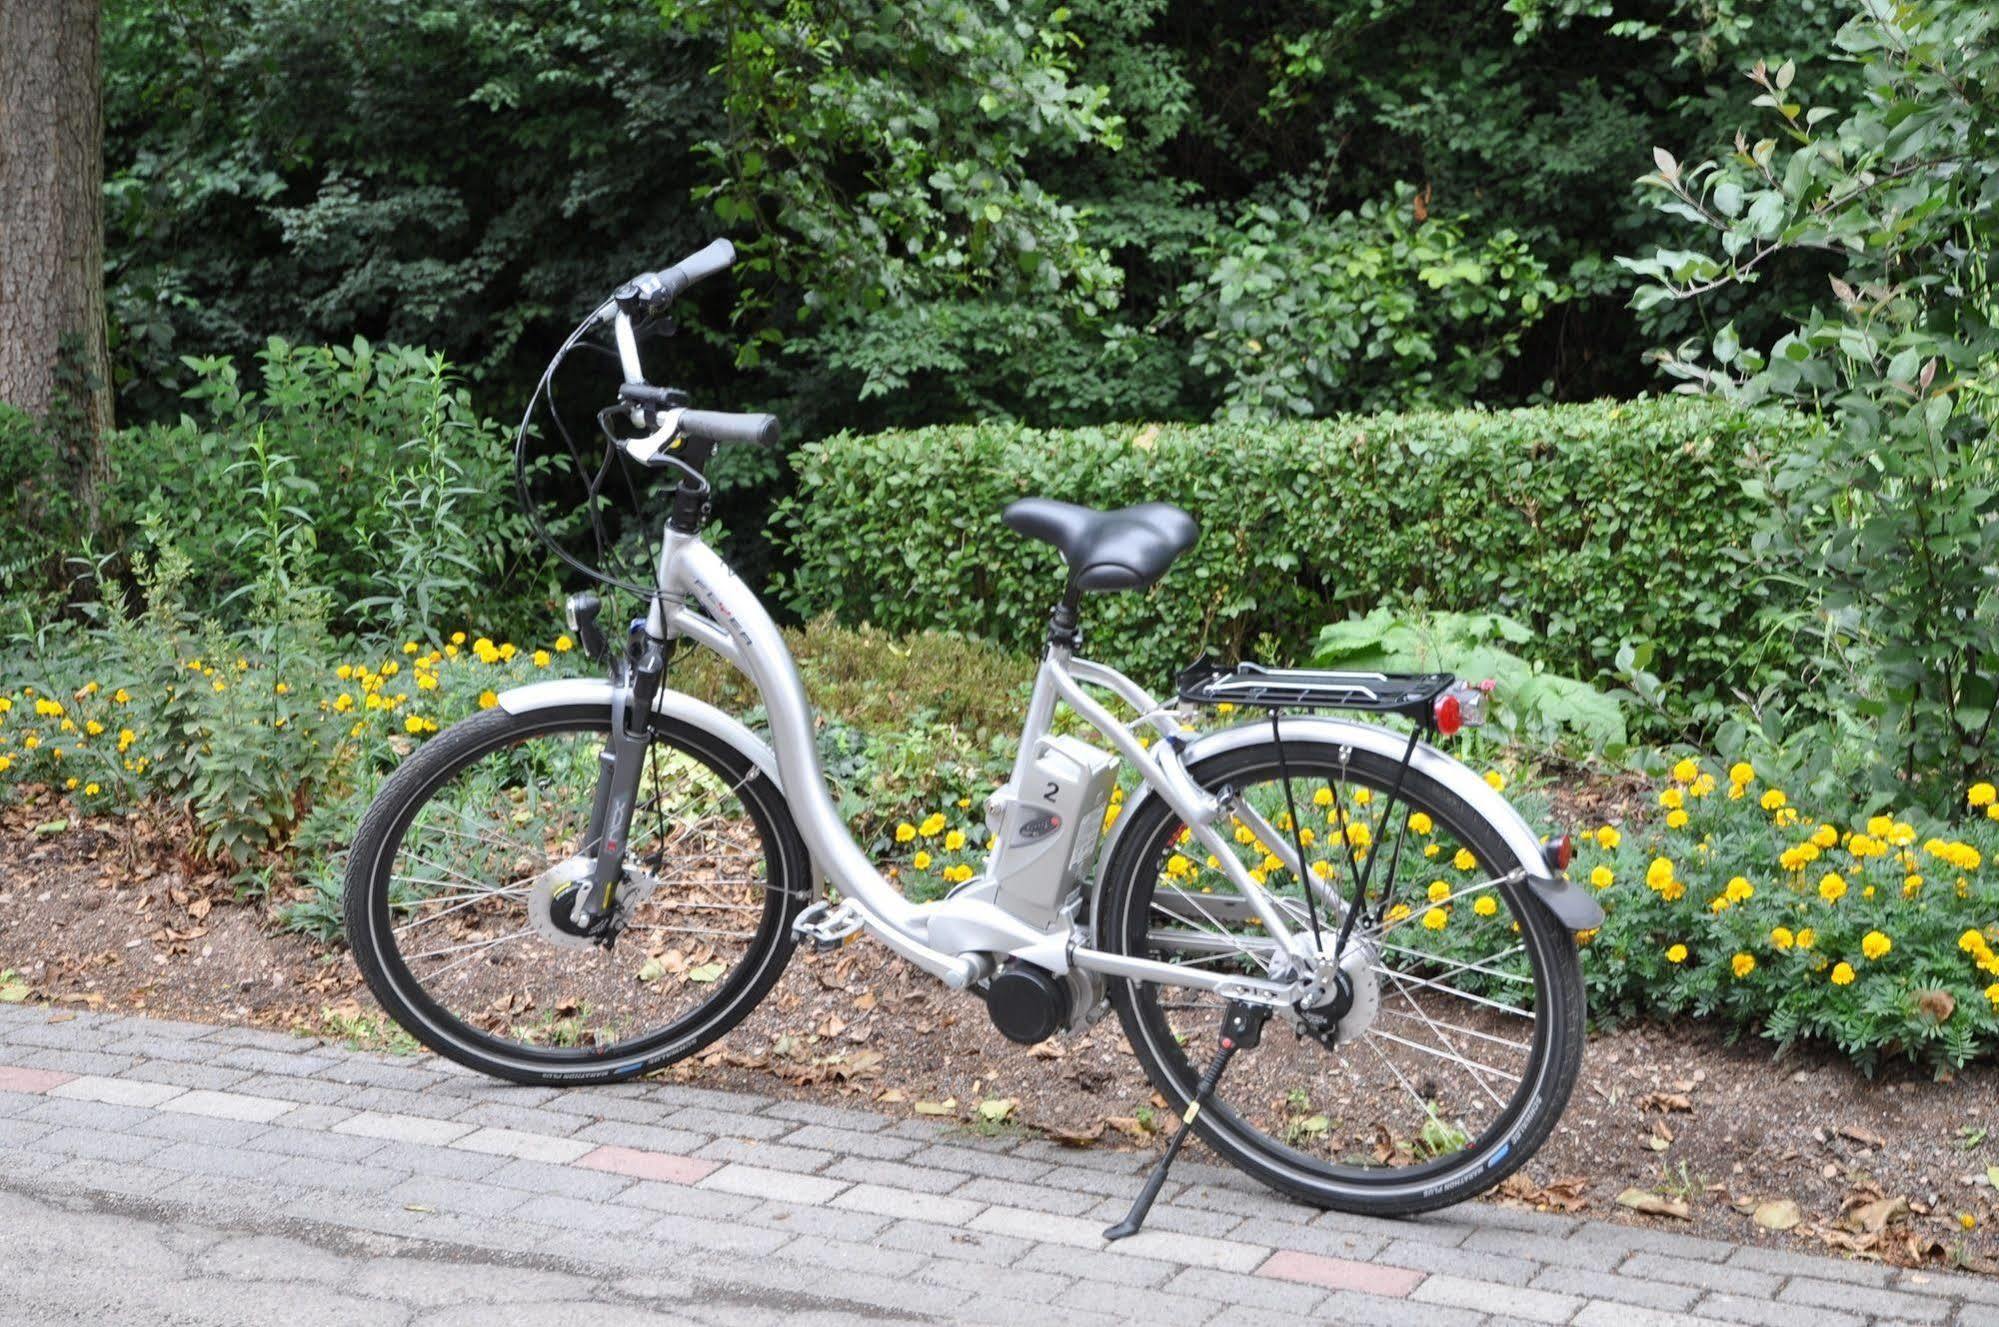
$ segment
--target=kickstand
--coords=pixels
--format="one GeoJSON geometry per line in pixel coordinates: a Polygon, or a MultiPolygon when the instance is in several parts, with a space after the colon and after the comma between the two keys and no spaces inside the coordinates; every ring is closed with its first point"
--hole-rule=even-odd
{"type": "Polygon", "coordinates": [[[1259,1043],[1261,1030],[1271,1011],[1266,1007],[1232,1000],[1225,1013],[1218,1052],[1205,1071],[1182,1117],[1181,1124],[1153,1169],[1125,1218],[1104,1232],[1106,1241],[1115,1241],[1138,1233],[1164,1185],[1171,1165],[1183,1145],[1195,1119],[1211,1097],[1224,1070],[1238,1049],[1254,1048],[1259,1043]]]}

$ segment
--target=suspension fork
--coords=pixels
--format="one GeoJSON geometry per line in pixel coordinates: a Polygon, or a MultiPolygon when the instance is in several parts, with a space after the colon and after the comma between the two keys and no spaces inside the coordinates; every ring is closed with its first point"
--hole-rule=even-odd
{"type": "Polygon", "coordinates": [[[614,665],[611,732],[601,753],[587,840],[597,848],[588,886],[576,899],[572,916],[586,931],[596,928],[614,909],[650,741],[650,714],[667,666],[667,643],[652,631],[650,616],[636,660],[621,656],[614,665]]]}

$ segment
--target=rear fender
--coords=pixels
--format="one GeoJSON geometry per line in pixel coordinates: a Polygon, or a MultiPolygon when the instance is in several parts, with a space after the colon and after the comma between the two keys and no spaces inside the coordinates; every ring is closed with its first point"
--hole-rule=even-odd
{"type": "MultiPolygon", "coordinates": [[[[1411,759],[1411,767],[1442,784],[1498,830],[1516,866],[1524,872],[1531,895],[1567,928],[1581,932],[1601,926],[1605,916],[1594,898],[1548,866],[1539,840],[1511,804],[1468,767],[1430,744],[1418,741],[1411,759]]],[[[1318,716],[1295,716],[1281,719],[1281,734],[1287,739],[1349,746],[1399,762],[1408,744],[1408,735],[1372,725],[1318,716]]],[[[1205,734],[1189,743],[1181,753],[1182,762],[1190,770],[1209,757],[1269,741],[1269,724],[1260,722],[1240,725],[1205,734]]],[[[1118,820],[1099,857],[1099,871],[1116,851],[1125,828],[1137,819],[1134,813],[1156,794],[1144,784],[1118,820]]]]}

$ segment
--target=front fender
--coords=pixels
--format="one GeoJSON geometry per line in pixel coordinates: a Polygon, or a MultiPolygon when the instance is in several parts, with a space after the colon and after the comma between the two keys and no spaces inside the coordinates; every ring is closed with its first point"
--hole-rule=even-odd
{"type": "MultiPolygon", "coordinates": [[[[1411,758],[1411,767],[1440,783],[1498,830],[1517,866],[1524,871],[1532,894],[1566,927],[1580,932],[1601,926],[1605,916],[1595,899],[1563,877],[1549,872],[1539,840],[1511,804],[1468,767],[1432,745],[1419,741],[1411,758]]],[[[1408,743],[1407,735],[1367,724],[1319,716],[1294,716],[1281,719],[1281,733],[1288,739],[1346,745],[1400,762],[1408,743]]],[[[1268,723],[1243,724],[1205,734],[1189,742],[1181,754],[1182,763],[1190,770],[1205,758],[1270,741],[1268,723]]],[[[1144,786],[1121,815],[1099,858],[1100,864],[1111,860],[1126,826],[1135,821],[1134,813],[1154,794],[1148,784],[1144,786]]]]}
{"type": "MultiPolygon", "coordinates": [[[[662,687],[655,696],[654,711],[714,736],[752,762],[782,793],[783,788],[774,751],[743,723],[718,708],[685,693],[662,687]]],[[[539,709],[591,704],[610,711],[614,690],[610,681],[600,678],[567,678],[537,682],[510,689],[497,696],[497,705],[516,716],[539,709]]],[[[815,860],[812,870],[815,886],[823,884],[825,877],[815,860]]]]}

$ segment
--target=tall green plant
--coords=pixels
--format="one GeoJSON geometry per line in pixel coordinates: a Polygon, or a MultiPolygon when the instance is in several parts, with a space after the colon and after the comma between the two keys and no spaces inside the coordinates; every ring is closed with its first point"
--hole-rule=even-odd
{"type": "Polygon", "coordinates": [[[1648,280],[1632,301],[1641,309],[1760,281],[1786,264],[1822,268],[1831,294],[1765,348],[1744,345],[1733,323],[1663,355],[1660,362],[1689,389],[1717,391],[1747,402],[1797,401],[1830,414],[1839,424],[1810,448],[1768,459],[1763,486],[1779,519],[1770,550],[1819,591],[1828,612],[1851,613],[1874,644],[1878,678],[1855,696],[1881,723],[1886,751],[1880,774],[1944,794],[1989,761],[1999,696],[1999,446],[1993,401],[1999,381],[1999,339],[1990,256],[1999,233],[1999,62],[1994,9],[1978,0],[1865,1],[1836,43],[1865,73],[1865,95],[1850,107],[1812,104],[1792,61],[1750,70],[1770,136],[1739,136],[1731,157],[1684,166],[1662,147],[1643,182],[1664,196],[1660,207],[1700,231],[1699,246],[1621,261],[1648,280]]]}

